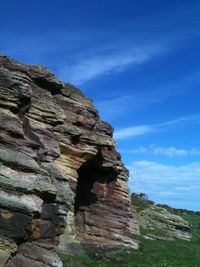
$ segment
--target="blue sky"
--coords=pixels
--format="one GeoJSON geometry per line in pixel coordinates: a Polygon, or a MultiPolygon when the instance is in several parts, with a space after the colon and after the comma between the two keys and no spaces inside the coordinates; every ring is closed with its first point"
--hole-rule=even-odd
{"type": "Polygon", "coordinates": [[[0,12],[0,51],[25,63],[36,64],[43,64],[55,72],[60,79],[74,84],[93,100],[100,113],[102,119],[109,121],[115,127],[115,138],[117,142],[117,148],[130,172],[129,184],[133,192],[144,192],[154,201],[171,205],[175,207],[200,210],[200,146],[198,133],[200,129],[200,91],[200,1],[190,0],[175,0],[171,1],[149,0],[69,0],[47,1],[2,0],[0,12]]]}

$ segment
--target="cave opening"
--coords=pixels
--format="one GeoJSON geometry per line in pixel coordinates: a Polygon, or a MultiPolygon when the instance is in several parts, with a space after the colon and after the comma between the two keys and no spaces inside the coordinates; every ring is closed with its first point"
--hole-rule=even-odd
{"type": "Polygon", "coordinates": [[[117,175],[116,171],[111,167],[104,167],[102,166],[103,160],[101,153],[99,152],[96,156],[91,159],[87,161],[79,168],[78,173],[78,181],[76,189],[76,194],[74,208],[75,217],[79,211],[83,211],[85,207],[89,207],[90,205],[94,204],[102,198],[102,185],[106,185],[105,186],[115,180],[117,175]]]}
{"type": "Polygon", "coordinates": [[[94,184],[96,180],[96,174],[95,176],[96,171],[94,167],[88,163],[89,164],[85,164],[79,169],[78,174],[79,175],[78,182],[76,190],[76,195],[74,207],[75,216],[77,213],[81,208],[81,207],[88,206],[97,202],[98,200],[98,198],[96,194],[92,192],[92,189],[94,184]]]}

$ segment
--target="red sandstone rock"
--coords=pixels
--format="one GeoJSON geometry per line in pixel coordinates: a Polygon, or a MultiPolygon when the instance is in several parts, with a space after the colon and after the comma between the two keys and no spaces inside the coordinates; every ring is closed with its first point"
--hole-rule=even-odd
{"type": "Polygon", "coordinates": [[[54,75],[45,68],[41,66],[24,65],[4,56],[0,56],[0,161],[0,184],[1,188],[0,199],[0,234],[4,240],[8,237],[19,246],[16,256],[12,257],[13,249],[3,256],[11,257],[6,266],[61,266],[60,262],[52,252],[46,249],[56,246],[63,250],[71,243],[78,244],[100,244],[106,246],[122,245],[137,248],[137,243],[130,237],[136,223],[131,207],[127,184],[128,172],[121,161],[120,155],[115,151],[115,143],[112,137],[113,129],[109,124],[99,119],[98,112],[93,106],[91,101],[87,98],[75,87],[58,81],[54,75]],[[54,263],[47,260],[42,256],[50,253],[54,259],[54,263]],[[33,255],[31,255],[29,248],[33,249],[33,255]],[[41,245],[43,249],[37,249],[41,245]],[[35,245],[31,244],[34,239],[35,245]]]}

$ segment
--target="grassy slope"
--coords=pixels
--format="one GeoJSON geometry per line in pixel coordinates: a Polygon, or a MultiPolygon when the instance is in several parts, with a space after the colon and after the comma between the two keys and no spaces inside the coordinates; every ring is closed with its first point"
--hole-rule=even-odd
{"type": "Polygon", "coordinates": [[[161,267],[200,267],[200,215],[192,215],[184,215],[184,218],[188,220],[191,223],[193,231],[193,237],[191,242],[180,240],[173,241],[149,240],[141,239],[141,247],[139,251],[122,251],[116,255],[111,253],[106,255],[102,255],[102,260],[94,260],[86,255],[73,256],[61,255],[64,263],[64,267],[86,267],[84,266],[93,267],[142,267],[142,266],[146,267],[150,266],[161,267]]]}

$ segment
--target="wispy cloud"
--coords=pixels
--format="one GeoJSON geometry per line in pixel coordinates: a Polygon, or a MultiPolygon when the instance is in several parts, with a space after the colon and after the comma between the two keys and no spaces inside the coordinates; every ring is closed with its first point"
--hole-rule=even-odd
{"type": "Polygon", "coordinates": [[[200,163],[196,162],[191,163],[186,165],[178,166],[161,164],[156,162],[150,161],[135,161],[129,166],[130,174],[130,179],[129,183],[132,191],[137,192],[142,192],[146,193],[149,197],[158,203],[163,203],[171,205],[175,207],[193,209],[200,210],[200,163]]]}
{"type": "Polygon", "coordinates": [[[143,135],[150,133],[155,131],[154,127],[150,125],[141,125],[139,126],[135,126],[126,128],[116,131],[114,135],[115,139],[119,140],[120,139],[124,139],[136,136],[143,135]]]}
{"type": "Polygon", "coordinates": [[[111,51],[104,51],[104,54],[98,55],[78,61],[77,63],[71,66],[66,67],[66,69],[60,75],[68,77],[69,81],[70,82],[76,85],[80,85],[86,81],[93,79],[101,75],[107,75],[112,73],[121,72],[130,65],[137,65],[142,64],[150,60],[154,57],[159,55],[162,53],[166,52],[167,48],[164,47],[164,45],[157,45],[153,44],[155,45],[150,45],[132,48],[128,47],[124,47],[117,50],[111,51]]]}
{"type": "MultiPolygon", "coordinates": [[[[138,16],[137,11],[137,4],[135,11],[137,16],[128,16],[123,18],[114,17],[106,26],[98,27],[98,23],[88,23],[91,18],[87,16],[83,22],[81,18],[84,12],[84,8],[88,12],[87,7],[81,8],[81,12],[77,8],[76,11],[81,15],[74,19],[73,12],[64,18],[65,23],[59,24],[59,20],[55,20],[54,27],[48,27],[40,34],[36,31],[32,30],[27,32],[22,30],[20,34],[11,28],[12,34],[7,30],[8,23],[2,23],[1,32],[2,39],[0,45],[1,51],[29,63],[41,63],[53,66],[59,75],[61,69],[66,67],[66,71],[59,77],[68,81],[75,81],[79,82],[90,79],[117,69],[116,64],[124,67],[131,64],[129,56],[132,58],[133,63],[143,60],[147,60],[159,52],[158,48],[163,49],[163,44],[165,45],[164,50],[169,43],[173,46],[178,43],[175,49],[182,47],[188,42],[184,41],[192,37],[199,37],[199,21],[198,17],[199,3],[193,3],[173,5],[173,8],[162,8],[160,12],[152,13],[145,13],[145,16],[138,16]],[[130,48],[135,46],[139,47],[147,51],[137,51],[141,58],[135,58],[135,48],[131,50],[130,48]],[[78,78],[75,74],[70,77],[74,73],[70,69],[71,67],[78,70],[83,71],[78,78]],[[125,53],[115,53],[114,51],[117,47],[124,51],[129,51],[125,53]],[[105,53],[100,55],[99,52],[103,49],[109,56],[105,53]],[[159,46],[145,45],[150,44],[153,42],[159,46]],[[111,47],[114,48],[113,52],[108,51],[111,47]],[[116,62],[112,59],[117,56],[116,62]],[[79,62],[76,61],[79,57],[79,62]],[[105,67],[100,66],[105,64],[105,67]],[[84,79],[84,72],[86,75],[84,79]],[[68,76],[68,70],[70,71],[68,76]]],[[[99,20],[98,13],[94,20],[95,22],[99,20]]]]}
{"type": "MultiPolygon", "coordinates": [[[[149,90],[149,85],[140,86],[135,88],[130,88],[126,91],[118,90],[118,88],[114,91],[113,91],[111,95],[106,94],[106,99],[100,101],[96,101],[95,104],[99,110],[102,118],[106,120],[111,120],[118,119],[126,114],[131,113],[136,113],[141,110],[143,111],[150,107],[150,106],[158,104],[167,101],[171,98],[176,97],[180,95],[181,96],[190,92],[193,86],[197,87],[200,83],[200,72],[194,72],[194,73],[176,80],[175,81],[171,81],[166,84],[159,84],[155,87],[150,89],[149,90]],[[147,90],[145,86],[148,86],[147,90]],[[116,91],[118,94],[117,96],[116,91]]],[[[103,95],[101,98],[105,98],[103,95]]]]}
{"type": "Polygon", "coordinates": [[[137,136],[145,135],[150,133],[158,131],[157,130],[157,126],[155,125],[137,125],[139,126],[135,126],[123,128],[115,131],[114,133],[114,137],[116,140],[120,140],[129,138],[137,136]]]}
{"type": "Polygon", "coordinates": [[[189,116],[177,118],[177,119],[161,123],[157,124],[147,125],[142,125],[127,127],[117,130],[114,133],[114,137],[116,140],[125,139],[141,135],[149,134],[150,133],[157,132],[165,130],[165,131],[170,129],[171,128],[189,125],[194,124],[199,124],[200,122],[200,115],[192,115],[194,116],[189,116]]]}
{"type": "Polygon", "coordinates": [[[176,157],[182,157],[195,156],[199,156],[200,154],[200,149],[198,148],[185,149],[181,148],[177,148],[172,146],[170,147],[165,147],[155,146],[151,145],[153,146],[144,147],[142,146],[137,148],[125,150],[121,150],[120,152],[136,154],[154,155],[155,156],[159,155],[160,156],[165,156],[173,158],[176,157]]]}

